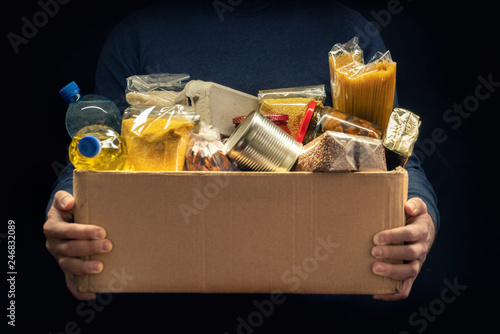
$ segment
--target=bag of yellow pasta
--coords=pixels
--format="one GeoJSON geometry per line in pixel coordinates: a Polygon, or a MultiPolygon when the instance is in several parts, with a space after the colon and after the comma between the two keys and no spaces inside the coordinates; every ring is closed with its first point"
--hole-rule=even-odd
{"type": "Polygon", "coordinates": [[[326,98],[326,94],[324,85],[315,85],[313,86],[308,86],[285,88],[263,90],[259,90],[258,97],[261,103],[259,112],[265,115],[286,114],[289,116],[288,123],[288,127],[290,131],[290,135],[294,138],[296,138],[310,101],[315,101],[317,105],[322,107],[326,98]]]}
{"type": "Polygon", "coordinates": [[[182,171],[184,167],[186,150],[191,138],[191,131],[193,127],[199,120],[199,116],[184,106],[178,105],[171,107],[163,107],[144,105],[133,105],[125,110],[123,119],[121,133],[127,145],[129,151],[125,165],[125,170],[140,171],[182,171]]]}
{"type": "Polygon", "coordinates": [[[392,59],[389,51],[382,53],[378,51],[366,65],[364,61],[363,52],[358,44],[358,38],[354,37],[353,39],[344,44],[335,44],[329,54],[330,74],[333,104],[334,108],[342,112],[350,114],[372,122],[382,128],[386,128],[388,121],[393,109],[396,80],[396,63],[392,59]]]}

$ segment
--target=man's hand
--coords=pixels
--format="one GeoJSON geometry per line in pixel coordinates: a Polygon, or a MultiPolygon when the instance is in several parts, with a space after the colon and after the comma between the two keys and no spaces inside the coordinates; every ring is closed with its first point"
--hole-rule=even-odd
{"type": "Polygon", "coordinates": [[[43,227],[44,233],[46,237],[46,248],[54,257],[65,274],[66,282],[68,288],[73,295],[80,300],[96,299],[95,293],[81,293],[76,290],[75,274],[94,274],[102,271],[103,265],[101,261],[85,261],[79,258],[93,254],[110,252],[112,244],[109,240],[105,239],[106,231],[101,227],[90,225],[73,223],[73,209],[75,202],[72,195],[64,191],[59,191],[55,195],[53,204],[48,213],[48,218],[43,227]]]}
{"type": "Polygon", "coordinates": [[[403,281],[401,290],[398,294],[392,295],[373,295],[375,299],[390,301],[399,300],[407,298],[414,282],[421,269],[424,262],[434,240],[435,234],[435,227],[432,219],[427,212],[427,208],[424,202],[418,198],[412,198],[405,203],[406,222],[406,226],[382,231],[376,234],[373,239],[376,246],[372,248],[371,255],[378,259],[397,260],[404,260],[403,264],[390,264],[382,262],[375,262],[371,268],[375,274],[403,281]],[[395,245],[393,244],[404,243],[403,245],[395,245]]]}

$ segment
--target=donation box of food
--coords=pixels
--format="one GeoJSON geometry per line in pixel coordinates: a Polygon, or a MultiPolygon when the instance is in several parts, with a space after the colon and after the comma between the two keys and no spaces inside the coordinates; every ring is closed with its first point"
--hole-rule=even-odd
{"type": "Polygon", "coordinates": [[[388,53],[378,54],[366,66],[356,39],[344,44],[336,44],[329,54],[333,107],[326,106],[324,85],[261,90],[256,97],[213,83],[196,80],[184,83],[188,75],[157,74],[128,77],[126,97],[131,106],[124,111],[121,127],[120,151],[114,148],[119,139],[85,140],[96,145],[95,150],[82,147],[83,139],[76,138],[71,146],[80,149],[73,154],[83,162],[74,171],[75,223],[101,225],[114,245],[111,252],[87,257],[104,262],[102,273],[76,276],[79,291],[94,292],[246,293],[361,294],[394,294],[400,289],[401,282],[375,275],[371,270],[375,260],[371,254],[375,233],[405,225],[404,205],[408,195],[408,174],[404,167],[411,153],[418,133],[419,117],[406,110],[393,107],[395,84],[395,64],[388,53]],[[85,166],[98,166],[92,159],[114,159],[117,155],[123,163],[113,170],[90,170],[85,166]],[[84,152],[98,152],[92,156],[84,152]]]}
{"type": "Polygon", "coordinates": [[[407,196],[407,174],[404,168],[389,172],[319,173],[305,172],[274,173],[260,172],[110,172],[76,171],[74,176],[75,198],[75,221],[103,226],[114,247],[110,253],[91,256],[104,262],[104,269],[100,274],[78,276],[78,286],[81,291],[106,292],[143,292],[262,293],[381,294],[394,293],[400,288],[400,282],[373,274],[371,269],[375,259],[371,256],[372,238],[379,231],[404,225],[405,220],[403,207],[407,196]],[[126,277],[121,283],[117,277],[126,277]]]}

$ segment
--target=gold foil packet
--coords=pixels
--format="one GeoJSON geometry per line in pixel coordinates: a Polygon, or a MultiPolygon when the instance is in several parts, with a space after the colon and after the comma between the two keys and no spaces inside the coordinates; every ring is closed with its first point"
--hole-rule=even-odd
{"type": "Polygon", "coordinates": [[[383,144],[386,148],[406,158],[410,157],[413,151],[415,143],[418,137],[420,123],[420,117],[410,111],[400,108],[394,108],[389,120],[385,134],[383,144]]]}

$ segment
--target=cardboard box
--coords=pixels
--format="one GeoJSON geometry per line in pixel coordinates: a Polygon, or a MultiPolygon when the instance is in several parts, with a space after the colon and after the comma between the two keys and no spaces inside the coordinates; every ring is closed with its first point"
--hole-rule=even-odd
{"type": "Polygon", "coordinates": [[[371,268],[375,260],[369,252],[373,246],[372,238],[379,231],[405,225],[404,205],[407,197],[408,176],[404,168],[389,172],[320,173],[293,172],[285,173],[223,172],[112,172],[74,171],[75,222],[99,225],[105,228],[114,248],[109,254],[91,256],[104,262],[104,269],[100,274],[77,276],[77,285],[80,291],[105,292],[280,293],[337,294],[392,294],[400,288],[401,282],[373,275],[371,268]]]}

